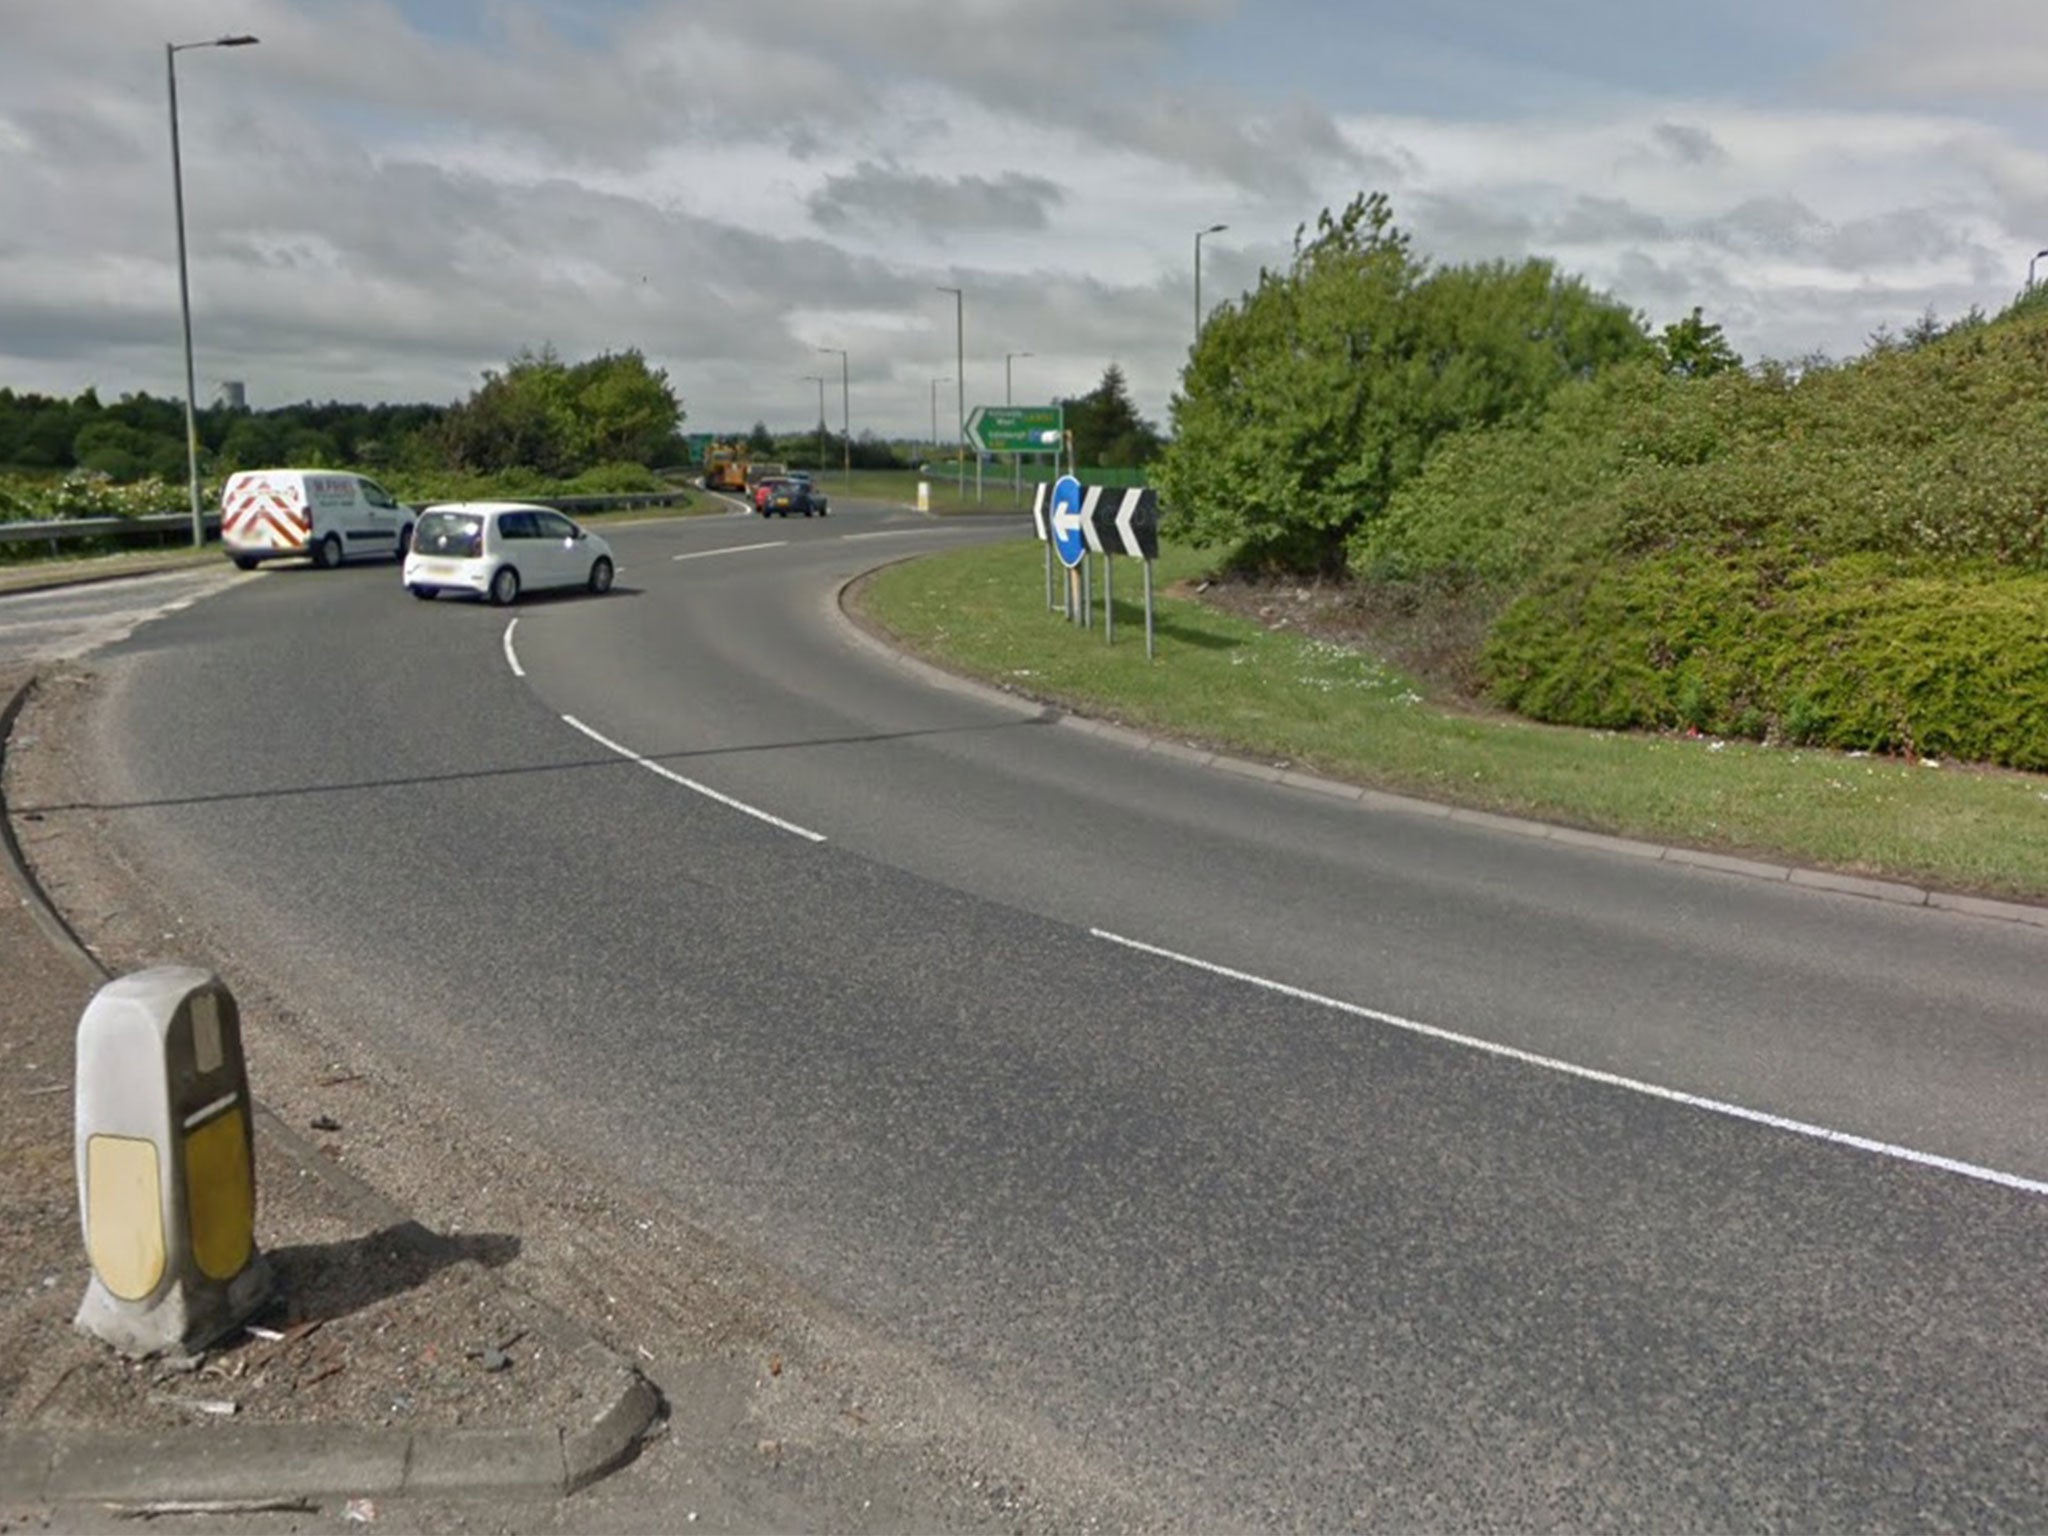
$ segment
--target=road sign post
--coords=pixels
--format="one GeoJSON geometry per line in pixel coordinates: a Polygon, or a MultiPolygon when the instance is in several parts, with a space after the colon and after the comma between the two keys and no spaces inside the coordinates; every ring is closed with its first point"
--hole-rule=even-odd
{"type": "Polygon", "coordinates": [[[1158,553],[1156,493],[1149,488],[1111,489],[1098,486],[1084,487],[1071,475],[1064,475],[1051,487],[1037,486],[1033,502],[1034,527],[1046,550],[1047,609],[1053,608],[1051,561],[1056,551],[1067,570],[1066,618],[1092,627],[1092,573],[1085,557],[1091,550],[1103,556],[1105,643],[1114,644],[1113,560],[1118,554],[1143,561],[1147,659],[1155,657],[1153,565],[1158,553]]]}

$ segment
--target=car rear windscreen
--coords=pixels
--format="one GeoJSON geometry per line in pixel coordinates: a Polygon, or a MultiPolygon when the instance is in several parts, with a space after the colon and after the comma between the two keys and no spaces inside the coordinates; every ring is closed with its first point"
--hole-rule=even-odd
{"type": "Polygon", "coordinates": [[[414,532],[413,547],[420,554],[452,558],[478,558],[482,552],[483,519],[479,515],[429,511],[420,518],[414,532]]]}

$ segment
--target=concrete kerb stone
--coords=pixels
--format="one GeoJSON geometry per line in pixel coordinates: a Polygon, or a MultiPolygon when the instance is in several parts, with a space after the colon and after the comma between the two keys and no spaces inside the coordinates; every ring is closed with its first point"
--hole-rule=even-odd
{"type": "MultiPolygon", "coordinates": [[[[602,1408],[582,1425],[510,1430],[412,1431],[311,1424],[247,1424],[136,1435],[97,1431],[0,1428],[0,1499],[34,1502],[193,1500],[430,1492],[439,1496],[566,1495],[590,1484],[628,1461],[661,1412],[661,1397],[642,1374],[566,1315],[530,1297],[579,1366],[609,1385],[602,1408]]],[[[413,1219],[398,1204],[317,1152],[271,1110],[253,1105],[259,1130],[370,1225],[391,1225],[413,1219]]],[[[35,880],[14,837],[4,795],[0,792],[0,864],[53,946],[101,980],[108,974],[71,931],[35,880]]],[[[0,704],[0,764],[15,720],[34,685],[33,675],[0,704]]]]}
{"type": "Polygon", "coordinates": [[[82,1432],[66,1436],[51,1464],[42,1495],[47,1502],[175,1500],[206,1500],[396,1492],[403,1488],[413,1434],[403,1430],[362,1430],[338,1433],[321,1424],[227,1425],[211,1431],[170,1431],[143,1435],[82,1432]]]}
{"type": "Polygon", "coordinates": [[[565,1493],[571,1493],[596,1481],[630,1459],[662,1408],[660,1397],[650,1382],[637,1370],[592,1340],[579,1351],[588,1368],[610,1371],[616,1378],[615,1394],[608,1406],[591,1417],[581,1429],[564,1433],[561,1445],[565,1493]]]}
{"type": "Polygon", "coordinates": [[[1923,889],[1896,882],[1855,877],[1824,870],[1794,868],[1788,877],[1792,884],[1911,906],[1924,906],[1928,904],[1928,893],[1923,889]]]}
{"type": "MultiPolygon", "coordinates": [[[[36,925],[67,962],[89,978],[106,981],[107,973],[33,881],[5,806],[4,788],[0,788],[0,857],[21,900],[36,925]]],[[[15,721],[36,686],[36,677],[31,673],[0,706],[0,770],[4,770],[6,755],[15,721]]]]}
{"type": "MultiPolygon", "coordinates": [[[[1898,882],[1867,879],[1826,870],[1785,866],[1468,809],[1370,788],[1357,788],[1248,759],[1208,751],[1122,727],[1113,727],[1048,706],[1046,711],[1064,725],[1127,742],[1134,748],[1244,777],[1353,800],[1360,808],[1451,820],[1586,849],[1668,862],[1691,868],[1906,905],[1930,907],[1972,917],[2048,928],[2048,907],[1925,890],[1898,882]]],[[[847,610],[847,595],[876,572],[920,557],[902,556],[844,579],[827,600],[828,613],[863,647],[953,691],[969,693],[1016,708],[1025,702],[1023,695],[943,670],[909,655],[870,631],[847,610]]]]}

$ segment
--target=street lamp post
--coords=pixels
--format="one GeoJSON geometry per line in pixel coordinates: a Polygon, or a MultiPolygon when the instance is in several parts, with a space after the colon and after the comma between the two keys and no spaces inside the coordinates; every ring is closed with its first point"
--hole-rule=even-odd
{"type": "Polygon", "coordinates": [[[842,362],[842,428],[843,450],[843,478],[850,491],[850,393],[848,352],[845,348],[819,347],[821,353],[837,353],[842,362]]]}
{"type": "MultiPolygon", "coordinates": [[[[1013,359],[1035,357],[1032,352],[1005,353],[1005,406],[1013,404],[1011,376],[1011,364],[1013,359]]],[[[1012,454],[1013,466],[1013,501],[1021,503],[1021,454],[1012,454]]]]}
{"type": "Polygon", "coordinates": [[[249,46],[260,41],[254,36],[238,35],[191,43],[165,43],[181,311],[185,381],[185,419],[192,540],[195,548],[204,544],[204,530],[197,457],[196,400],[186,238],[185,232],[175,70],[175,54],[197,48],[249,46]]]}
{"type": "Polygon", "coordinates": [[[825,471],[825,450],[827,429],[825,415],[824,393],[826,382],[823,376],[803,376],[805,382],[815,382],[818,386],[818,473],[822,477],[825,471]]]}
{"type": "Polygon", "coordinates": [[[2037,262],[2048,255],[2048,250],[2042,250],[2030,259],[2027,287],[2030,293],[2035,286],[2035,267],[2037,262]]]}
{"type": "Polygon", "coordinates": [[[964,396],[964,293],[961,288],[940,286],[937,291],[952,293],[956,300],[956,423],[956,486],[964,495],[965,421],[964,396]]]}
{"type": "Polygon", "coordinates": [[[938,431],[938,421],[936,407],[936,393],[939,385],[953,381],[949,376],[931,379],[931,438],[935,452],[939,446],[938,431]]]}
{"type": "Polygon", "coordinates": [[[1196,233],[1194,237],[1194,284],[1195,340],[1198,346],[1204,315],[1201,302],[1201,242],[1206,236],[1224,231],[1229,227],[1221,222],[1196,233]]]}

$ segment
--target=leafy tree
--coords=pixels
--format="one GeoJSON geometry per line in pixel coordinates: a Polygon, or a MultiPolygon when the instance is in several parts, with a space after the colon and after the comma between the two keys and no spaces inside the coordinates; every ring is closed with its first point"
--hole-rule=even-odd
{"type": "Polygon", "coordinates": [[[566,383],[566,369],[550,347],[538,355],[525,351],[502,372],[486,371],[483,385],[443,419],[437,435],[448,468],[487,473],[523,466],[554,476],[568,476],[577,468],[574,441],[577,433],[566,383]]]}
{"type": "Polygon", "coordinates": [[[1226,546],[1233,563],[1308,573],[1339,574],[1351,535],[1382,512],[1394,490],[1418,471],[1437,441],[1463,428],[1533,418],[1555,386],[1651,347],[1635,314],[1541,260],[1431,270],[1394,226],[1387,198],[1376,193],[1319,216],[1314,236],[1298,230],[1290,268],[1262,274],[1256,291],[1207,320],[1173,406],[1175,438],[1161,458],[1154,480],[1195,544],[1226,546]]]}
{"type": "Polygon", "coordinates": [[[436,434],[449,468],[488,472],[523,467],[554,477],[567,477],[602,462],[649,462],[681,451],[677,436],[682,413],[662,371],[650,370],[637,350],[605,355],[570,367],[549,347],[539,353],[523,352],[503,373],[487,372],[483,386],[444,418],[436,434]]]}
{"type": "Polygon", "coordinates": [[[182,429],[177,438],[168,439],[100,414],[80,428],[72,442],[72,461],[77,467],[96,471],[121,482],[154,475],[171,476],[184,474],[185,463],[182,445],[182,429]]]}
{"type": "Polygon", "coordinates": [[[1702,307],[1695,306],[1686,318],[1666,326],[1657,344],[1667,373],[1690,378],[1702,378],[1743,367],[1743,360],[1727,342],[1719,324],[1704,322],[1702,307]]]}
{"type": "Polygon", "coordinates": [[[1140,416],[1129,395],[1126,380],[1118,364],[1111,362],[1097,387],[1086,395],[1062,400],[1066,430],[1073,434],[1075,456],[1079,463],[1098,466],[1133,467],[1150,462],[1160,451],[1163,440],[1155,427],[1140,416]]]}
{"type": "Polygon", "coordinates": [[[776,440],[764,421],[757,420],[747,435],[746,444],[751,453],[765,457],[772,456],[776,449],[776,440]]]}
{"type": "Polygon", "coordinates": [[[637,462],[646,464],[664,460],[679,444],[679,426],[684,415],[663,371],[650,369],[637,349],[615,354],[606,354],[579,364],[570,370],[569,385],[586,434],[580,447],[591,462],[637,462]]]}

